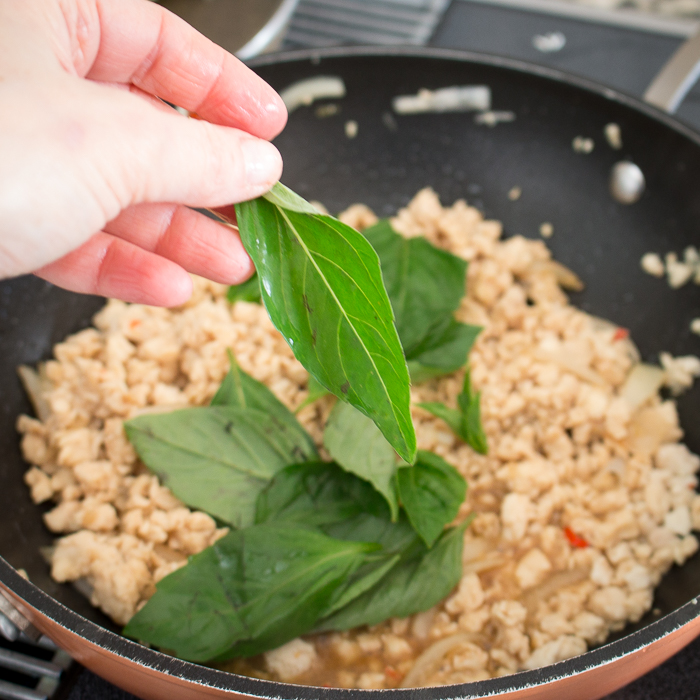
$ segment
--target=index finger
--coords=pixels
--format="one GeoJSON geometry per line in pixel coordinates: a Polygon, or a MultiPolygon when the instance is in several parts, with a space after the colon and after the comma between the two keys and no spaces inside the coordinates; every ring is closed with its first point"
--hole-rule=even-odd
{"type": "Polygon", "coordinates": [[[100,43],[97,55],[86,77],[107,82],[131,83],[146,92],[194,112],[206,120],[217,124],[239,128],[258,137],[269,139],[277,135],[286,124],[286,108],[277,93],[251,70],[229,53],[203,36],[181,19],[155,3],[144,0],[95,0],[100,20],[100,43]]]}

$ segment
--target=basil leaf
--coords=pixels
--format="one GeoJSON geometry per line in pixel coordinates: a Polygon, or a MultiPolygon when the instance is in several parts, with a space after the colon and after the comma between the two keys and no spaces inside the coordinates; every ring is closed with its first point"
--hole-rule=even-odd
{"type": "Polygon", "coordinates": [[[394,477],[396,469],[396,459],[394,450],[371,420],[347,404],[339,402],[332,408],[324,433],[324,445],[334,460],[347,471],[371,483],[377,491],[383,495],[390,507],[393,521],[398,517],[398,505],[394,484],[394,477]]]}
{"type": "Polygon", "coordinates": [[[401,560],[402,556],[420,541],[404,514],[394,524],[385,517],[379,517],[369,514],[361,514],[353,518],[323,528],[325,533],[335,538],[343,540],[373,542],[381,546],[380,550],[368,556],[365,563],[353,574],[337,592],[324,613],[324,617],[333,614],[356,598],[372,588],[388,574],[401,560]]]}
{"type": "Polygon", "coordinates": [[[211,402],[211,406],[231,406],[241,408],[249,408],[265,412],[286,426],[290,432],[294,434],[297,441],[304,446],[302,459],[293,460],[294,462],[305,461],[314,461],[319,459],[314,442],[298,421],[295,416],[273,393],[267,386],[240,369],[232,353],[229,350],[230,369],[211,402]]]}
{"type": "MultiPolygon", "coordinates": [[[[328,535],[328,527],[337,524],[347,528],[349,523],[359,516],[372,515],[390,522],[390,511],[384,498],[367,482],[349,473],[332,463],[311,462],[289,466],[277,473],[270,483],[260,494],[257,501],[255,523],[286,521],[323,529],[328,535]]],[[[342,539],[357,539],[356,537],[333,533],[342,539]]],[[[371,534],[367,541],[376,541],[371,534]]]]}
{"type": "Polygon", "coordinates": [[[487,440],[481,420],[480,407],[480,402],[481,392],[474,394],[471,384],[470,377],[470,371],[466,370],[462,392],[457,397],[463,416],[462,424],[466,442],[476,451],[481,454],[487,454],[488,450],[487,440]]]}
{"type": "Polygon", "coordinates": [[[452,430],[457,436],[463,439],[462,430],[462,414],[460,410],[447,407],[442,402],[423,402],[416,405],[428,411],[435,416],[443,420],[452,430]]]}
{"type": "Polygon", "coordinates": [[[396,319],[396,326],[407,358],[414,358],[414,348],[424,339],[436,322],[450,317],[459,306],[465,290],[466,261],[432,245],[423,237],[406,238],[395,232],[388,220],[383,220],[364,230],[363,234],[378,254],[381,264],[383,278],[396,319]]]}
{"type": "Polygon", "coordinates": [[[380,550],[368,556],[366,562],[338,589],[325,614],[331,614],[371,588],[399,562],[401,554],[416,543],[418,539],[407,518],[403,515],[397,523],[390,522],[390,511],[384,498],[365,481],[333,464],[324,463],[292,465],[279,472],[257,499],[256,522],[288,522],[293,526],[317,528],[331,537],[342,540],[374,542],[381,546],[380,550]]]}
{"type": "Polygon", "coordinates": [[[199,554],[192,557],[187,565],[161,580],[154,595],[123,629],[125,635],[174,651],[178,657],[193,661],[221,660],[235,656],[255,654],[280,645],[310,630],[336,590],[377,545],[334,540],[314,531],[274,525],[257,525],[241,531],[233,531],[199,554]]]}
{"type": "Polygon", "coordinates": [[[322,214],[313,205],[294,192],[290,189],[278,182],[266,193],[261,197],[279,208],[299,213],[305,213],[313,215],[317,215],[322,214]]]}
{"type": "Polygon", "coordinates": [[[259,493],[277,471],[290,464],[318,458],[312,442],[293,417],[288,420],[255,408],[232,406],[214,406],[184,409],[165,414],[142,415],[125,423],[126,433],[144,463],[187,505],[201,509],[236,527],[243,527],[253,521],[256,500],[259,493]]]}
{"type": "Polygon", "coordinates": [[[242,241],[255,264],[261,281],[262,299],[274,324],[286,339],[298,359],[327,389],[371,418],[402,457],[410,462],[415,458],[416,440],[410,413],[409,377],[376,254],[363,235],[331,217],[316,213],[313,207],[278,183],[268,195],[236,206],[236,214],[242,241]]]}
{"type": "Polygon", "coordinates": [[[231,304],[237,301],[254,302],[260,303],[261,299],[260,282],[256,271],[248,280],[238,285],[231,285],[227,291],[227,299],[231,304]]]}
{"type": "Polygon", "coordinates": [[[385,499],[366,481],[344,470],[335,464],[319,462],[293,465],[280,471],[258,497],[256,512],[256,522],[286,522],[319,529],[331,537],[346,540],[370,541],[380,544],[383,550],[393,553],[400,552],[416,540],[416,535],[406,517],[402,515],[396,522],[391,522],[391,513],[385,499]]]}
{"type": "Polygon", "coordinates": [[[480,454],[487,454],[488,450],[487,440],[481,420],[480,409],[480,400],[481,392],[474,394],[471,386],[469,369],[466,372],[462,392],[456,397],[461,410],[450,408],[439,402],[426,402],[417,405],[445,421],[455,434],[480,454]]]}
{"type": "Polygon", "coordinates": [[[397,522],[391,522],[385,517],[379,517],[369,514],[361,514],[351,519],[324,527],[324,532],[330,536],[343,540],[375,542],[381,546],[381,550],[368,556],[366,562],[345,582],[345,586],[339,590],[323,616],[330,615],[346,605],[355,598],[374,587],[384,576],[396,566],[407,553],[420,544],[420,540],[403,512],[397,522]]]}
{"type": "Polygon", "coordinates": [[[436,454],[419,450],[415,465],[399,468],[397,472],[397,481],[399,498],[411,524],[429,548],[432,546],[441,534],[445,526],[455,518],[466,495],[466,482],[457,470],[436,454]]]}
{"type": "Polygon", "coordinates": [[[392,617],[402,618],[428,609],[446,597],[458,583],[462,575],[463,535],[467,522],[444,532],[430,550],[421,542],[417,542],[385,576],[372,588],[317,624],[315,631],[344,630],[363,625],[373,625],[392,617]]]}
{"type": "Polygon", "coordinates": [[[294,413],[299,413],[304,408],[330,393],[322,384],[311,375],[309,374],[307,386],[307,396],[297,408],[294,413]]]}
{"type": "Polygon", "coordinates": [[[362,566],[346,581],[344,586],[336,589],[336,595],[329,603],[323,613],[323,617],[332,615],[372,588],[398,564],[401,558],[399,554],[389,555],[383,554],[377,556],[362,566]]]}
{"type": "Polygon", "coordinates": [[[467,361],[468,354],[482,328],[478,326],[460,323],[449,317],[435,325],[429,332],[414,348],[409,358],[407,355],[410,376],[413,383],[420,383],[439,376],[452,373],[464,366],[467,361]]]}

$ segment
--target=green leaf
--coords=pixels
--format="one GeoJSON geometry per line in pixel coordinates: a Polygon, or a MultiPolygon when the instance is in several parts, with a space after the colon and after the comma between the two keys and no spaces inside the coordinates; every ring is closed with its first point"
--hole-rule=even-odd
{"type": "Polygon", "coordinates": [[[397,472],[397,481],[399,498],[411,524],[427,545],[431,547],[441,534],[445,526],[455,518],[466,495],[466,482],[457,470],[436,454],[419,450],[415,465],[400,468],[397,472]]]}
{"type": "Polygon", "coordinates": [[[247,281],[237,285],[231,285],[227,291],[227,299],[231,304],[237,301],[254,302],[261,303],[261,295],[259,279],[256,271],[247,281]]]}
{"type": "Polygon", "coordinates": [[[338,402],[333,408],[327,422],[324,434],[324,444],[333,459],[347,471],[371,483],[377,491],[383,495],[390,507],[393,521],[398,517],[398,505],[394,483],[394,477],[396,470],[396,457],[393,449],[373,422],[350,405],[338,402]]]}
{"type": "Polygon", "coordinates": [[[428,411],[432,414],[441,419],[448,425],[457,436],[462,437],[462,414],[460,410],[447,407],[442,402],[423,402],[416,405],[428,411]]]}
{"type": "Polygon", "coordinates": [[[250,407],[220,406],[189,408],[165,414],[149,414],[140,416],[125,423],[126,433],[144,463],[187,505],[203,510],[236,527],[243,527],[253,521],[256,498],[276,472],[289,464],[318,459],[316,451],[309,437],[288,410],[279,404],[291,418],[250,407]]]}
{"type": "Polygon", "coordinates": [[[481,420],[480,407],[480,402],[481,392],[474,394],[471,384],[470,377],[470,371],[466,370],[463,388],[461,393],[457,397],[463,416],[462,424],[466,442],[476,451],[481,454],[487,454],[488,450],[487,440],[481,420]]]}
{"type": "Polygon", "coordinates": [[[180,658],[198,662],[255,654],[280,645],[310,630],[338,588],[362,564],[367,554],[378,548],[372,544],[334,540],[318,532],[286,525],[256,525],[241,531],[233,531],[199,554],[192,557],[187,565],[161,580],[154,595],[126,626],[124,635],[171,650],[180,658]]]}
{"type": "Polygon", "coordinates": [[[377,555],[355,571],[345,582],[345,586],[337,588],[335,597],[331,599],[323,613],[324,617],[332,615],[372,588],[392,570],[400,561],[400,554],[389,555],[383,553],[377,555]]]}
{"type": "Polygon", "coordinates": [[[299,213],[305,213],[313,215],[317,215],[322,214],[313,205],[285,186],[280,181],[273,186],[271,190],[261,197],[277,207],[299,213]]]}
{"type": "Polygon", "coordinates": [[[421,541],[417,542],[377,584],[344,607],[317,624],[315,631],[344,630],[363,625],[373,625],[392,617],[402,618],[428,609],[449,595],[462,577],[463,534],[467,523],[445,531],[432,548],[428,549],[421,541]]]}
{"type": "Polygon", "coordinates": [[[480,454],[488,454],[487,440],[481,420],[480,409],[480,400],[481,392],[474,394],[471,386],[469,370],[466,370],[462,392],[457,397],[460,410],[450,408],[439,402],[425,402],[418,405],[444,421],[448,424],[455,434],[480,454]]]}
{"type": "MultiPolygon", "coordinates": [[[[328,527],[339,524],[346,528],[355,517],[370,515],[390,521],[390,511],[384,498],[368,482],[349,473],[333,463],[310,462],[289,466],[277,473],[270,483],[260,494],[257,501],[255,523],[286,521],[323,529],[326,533],[328,527]]],[[[356,539],[356,537],[333,534],[342,539],[356,539]]]]}
{"type": "Polygon", "coordinates": [[[410,413],[410,396],[408,372],[381,275],[377,255],[362,234],[330,217],[316,213],[313,207],[278,183],[269,194],[255,200],[236,205],[236,214],[242,241],[255,264],[261,281],[262,299],[274,324],[282,334],[303,366],[330,391],[371,418],[400,455],[409,462],[415,458],[416,440],[410,413]]]}
{"type": "Polygon", "coordinates": [[[420,383],[427,380],[457,371],[466,364],[468,355],[482,327],[460,323],[449,317],[434,326],[429,332],[414,348],[408,360],[409,372],[413,383],[420,383]]]}
{"type": "Polygon", "coordinates": [[[295,413],[299,413],[305,407],[330,394],[330,392],[311,375],[309,374],[307,388],[307,396],[297,408],[295,413]]]}
{"type": "Polygon", "coordinates": [[[407,359],[415,357],[415,348],[428,334],[435,324],[449,318],[458,307],[465,292],[466,261],[432,245],[423,237],[405,238],[394,231],[388,220],[383,220],[362,232],[377,253],[380,259],[384,281],[396,319],[396,325],[407,359]]]}
{"type": "Polygon", "coordinates": [[[300,439],[304,438],[306,442],[305,453],[311,461],[318,459],[316,448],[312,439],[297,420],[295,416],[273,393],[267,386],[240,369],[233,355],[229,350],[230,369],[211,402],[211,406],[232,406],[240,408],[250,408],[266,412],[298,434],[300,439]]]}
{"type": "Polygon", "coordinates": [[[380,517],[370,514],[361,514],[353,518],[327,526],[323,529],[325,533],[337,539],[355,541],[367,541],[376,543],[381,546],[380,550],[368,556],[366,561],[345,583],[343,588],[339,589],[325,612],[324,616],[330,615],[373,587],[401,561],[402,556],[420,544],[420,540],[405,514],[401,513],[398,522],[392,522],[386,517],[380,517]]]}
{"type": "Polygon", "coordinates": [[[256,522],[288,522],[293,526],[301,525],[319,529],[326,534],[340,540],[374,542],[382,548],[368,556],[365,563],[338,589],[325,614],[330,614],[371,588],[399,562],[401,554],[416,544],[419,539],[404,514],[397,523],[390,522],[390,511],[384,498],[367,482],[333,464],[325,463],[292,465],[279,472],[259,497],[256,512],[256,522]]]}

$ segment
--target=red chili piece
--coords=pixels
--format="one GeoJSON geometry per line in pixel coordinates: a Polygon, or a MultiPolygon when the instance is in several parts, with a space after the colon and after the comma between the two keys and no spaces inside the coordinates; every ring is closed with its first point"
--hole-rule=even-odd
{"type": "Polygon", "coordinates": [[[589,546],[589,543],[582,537],[573,532],[569,527],[564,527],[564,533],[571,546],[578,548],[585,548],[589,546]]]}
{"type": "Polygon", "coordinates": [[[615,332],[612,339],[614,342],[626,339],[629,335],[629,330],[625,328],[618,327],[615,332]]]}
{"type": "Polygon", "coordinates": [[[402,675],[396,669],[391,666],[386,666],[384,670],[385,675],[389,678],[393,680],[401,679],[402,675]]]}

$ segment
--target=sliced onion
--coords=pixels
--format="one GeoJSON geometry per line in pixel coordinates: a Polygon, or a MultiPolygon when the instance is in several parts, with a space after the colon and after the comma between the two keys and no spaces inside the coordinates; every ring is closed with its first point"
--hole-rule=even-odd
{"type": "Polygon", "coordinates": [[[82,577],[71,582],[74,588],[82,595],[89,600],[91,600],[94,592],[94,588],[90,582],[86,578],[82,577]]]}
{"type": "Polygon", "coordinates": [[[562,368],[569,371],[588,382],[598,385],[605,386],[606,382],[599,374],[589,367],[571,357],[564,346],[557,349],[543,348],[540,347],[534,350],[534,358],[542,361],[553,362],[562,368]]]}
{"type": "Polygon", "coordinates": [[[438,113],[447,112],[480,111],[489,110],[491,105],[491,91],[488,86],[480,85],[472,85],[470,86],[454,86],[433,91],[425,89],[419,90],[416,95],[400,95],[395,97],[392,102],[393,109],[398,114],[412,114],[434,112],[438,113]]]}
{"type": "Polygon", "coordinates": [[[608,331],[612,334],[617,330],[619,326],[607,319],[591,315],[589,317],[591,328],[594,332],[599,332],[608,331]]]}
{"type": "Polygon", "coordinates": [[[483,538],[476,538],[465,540],[462,558],[463,564],[463,575],[471,573],[476,573],[499,567],[505,564],[507,559],[503,554],[493,550],[494,543],[490,542],[483,538]]]}
{"type": "Polygon", "coordinates": [[[280,95],[286,106],[289,113],[301,106],[309,106],[315,101],[320,99],[341,98],[346,94],[345,84],[341,78],[333,76],[318,76],[296,82],[281,91],[280,95]]]}
{"type": "Polygon", "coordinates": [[[468,633],[459,633],[439,640],[426,649],[418,658],[412,668],[402,681],[400,685],[401,688],[420,687],[421,681],[435,669],[446,655],[455,647],[466,642],[471,642],[475,640],[475,635],[468,633]]]}
{"type": "Polygon", "coordinates": [[[586,567],[579,567],[573,569],[560,572],[552,576],[542,584],[524,594],[522,601],[523,605],[531,612],[534,612],[538,603],[549,598],[562,588],[577,584],[585,580],[589,577],[590,569],[586,567]]]}
{"type": "Polygon", "coordinates": [[[555,260],[547,259],[549,260],[537,260],[530,265],[526,271],[525,276],[532,274],[547,273],[553,274],[557,282],[562,288],[574,291],[582,291],[584,288],[584,283],[573,271],[555,260]]]}
{"type": "Polygon", "coordinates": [[[463,574],[476,573],[499,567],[505,564],[507,560],[505,557],[496,553],[491,553],[481,558],[468,561],[463,565],[463,574]]]}
{"type": "Polygon", "coordinates": [[[641,409],[635,413],[630,422],[628,443],[631,451],[636,454],[647,455],[655,454],[658,449],[662,444],[680,439],[682,432],[678,425],[678,416],[673,402],[667,401],[659,405],[641,409]]]}
{"type": "Polygon", "coordinates": [[[36,415],[39,420],[43,422],[47,420],[51,414],[51,409],[49,404],[45,397],[45,391],[49,388],[47,385],[47,380],[43,379],[37,371],[25,365],[17,367],[18,375],[34,409],[36,415]]]}
{"type": "Polygon", "coordinates": [[[631,413],[635,411],[650,399],[657,394],[663,384],[665,376],[664,370],[659,367],[642,363],[639,363],[632,368],[620,390],[620,395],[625,399],[629,406],[631,413]]]}
{"type": "Polygon", "coordinates": [[[51,565],[54,554],[56,549],[55,545],[50,546],[44,546],[39,548],[39,552],[41,556],[44,560],[46,564],[51,565]]]}

